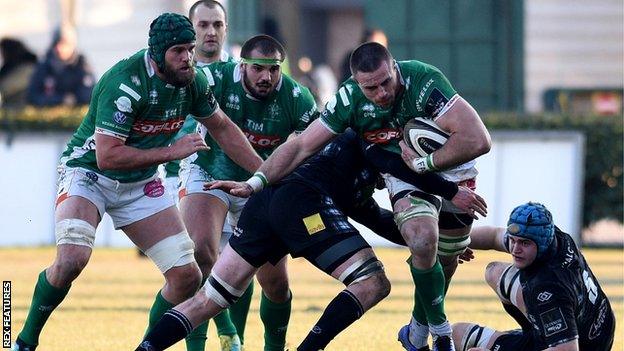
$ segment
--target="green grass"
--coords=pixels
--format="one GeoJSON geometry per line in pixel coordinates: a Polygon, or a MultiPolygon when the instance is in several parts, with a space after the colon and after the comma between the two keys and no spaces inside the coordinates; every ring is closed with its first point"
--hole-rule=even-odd
{"type": "MultiPolygon", "coordinates": [[[[67,298],[53,314],[45,327],[40,340],[42,351],[93,350],[132,350],[139,342],[146,326],[147,315],[155,294],[164,282],[161,275],[149,260],[138,258],[134,250],[96,249],[88,266],[74,284],[67,298]]],[[[412,306],[413,285],[405,261],[407,250],[391,249],[377,249],[378,255],[385,265],[392,287],[391,295],[330,343],[328,350],[402,350],[396,339],[396,333],[401,326],[408,322],[412,306]]],[[[486,264],[493,260],[508,261],[506,255],[492,252],[477,252],[477,260],[460,266],[456,274],[446,302],[450,322],[473,321],[503,330],[517,327],[513,320],[505,314],[496,297],[483,281],[483,271],[486,264]]],[[[343,287],[301,259],[289,261],[289,270],[293,295],[293,311],[287,338],[291,351],[303,339],[326,305],[343,287]]],[[[55,248],[17,249],[0,249],[0,279],[12,281],[12,339],[16,337],[24,322],[38,273],[53,261],[55,248]]],[[[614,350],[622,350],[623,344],[624,287],[623,282],[624,258],[622,250],[585,250],[585,255],[612,303],[618,320],[614,350]]],[[[262,350],[262,329],[258,314],[259,293],[260,289],[256,289],[247,326],[246,351],[262,350]]],[[[214,325],[210,325],[207,350],[218,350],[214,325]]],[[[178,344],[171,350],[184,350],[183,344],[178,344]]]]}

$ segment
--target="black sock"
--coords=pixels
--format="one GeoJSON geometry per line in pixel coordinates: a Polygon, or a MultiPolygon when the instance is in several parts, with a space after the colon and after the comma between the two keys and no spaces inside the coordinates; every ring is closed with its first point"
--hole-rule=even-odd
{"type": "Polygon", "coordinates": [[[191,324],[187,317],[179,311],[170,308],[153,327],[144,339],[140,346],[134,351],[161,351],[171,346],[177,342],[185,338],[193,329],[191,324]]]}
{"type": "Polygon", "coordinates": [[[324,348],[333,338],[362,316],[364,311],[356,296],[347,290],[344,290],[334,298],[325,309],[323,314],[319,320],[301,344],[297,349],[299,351],[317,351],[324,348]]]}

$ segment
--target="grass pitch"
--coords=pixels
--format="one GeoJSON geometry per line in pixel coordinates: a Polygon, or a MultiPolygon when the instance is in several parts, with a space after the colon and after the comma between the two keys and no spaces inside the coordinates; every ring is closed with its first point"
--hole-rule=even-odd
{"type": "MultiPolygon", "coordinates": [[[[38,350],[45,351],[90,350],[133,350],[144,333],[149,308],[164,279],[149,260],[138,257],[133,249],[98,249],[94,250],[91,261],[83,273],[74,283],[66,299],[52,315],[42,333],[38,350]]],[[[376,249],[378,256],[384,262],[387,274],[392,283],[392,292],[388,297],[335,339],[326,350],[402,350],[396,339],[397,330],[409,321],[412,304],[413,286],[405,260],[408,255],[407,249],[376,249]]],[[[493,252],[477,252],[476,261],[459,266],[446,301],[447,313],[451,322],[473,321],[503,330],[517,327],[514,322],[503,310],[495,295],[483,281],[483,272],[486,264],[492,260],[509,261],[507,255],[493,252]]],[[[289,270],[293,295],[293,309],[287,339],[291,350],[295,348],[320,316],[324,307],[344,287],[303,260],[289,260],[289,270]]],[[[53,261],[55,248],[16,248],[12,249],[0,249],[0,279],[12,281],[12,341],[16,337],[24,322],[38,273],[53,261]]],[[[623,350],[624,320],[624,255],[622,250],[584,250],[584,254],[615,309],[617,322],[614,350],[623,350]]],[[[247,351],[262,350],[262,328],[258,313],[260,289],[256,286],[247,326],[245,342],[247,351]]],[[[207,350],[219,350],[215,328],[210,324],[207,350]]],[[[185,350],[182,342],[170,350],[185,350]]]]}

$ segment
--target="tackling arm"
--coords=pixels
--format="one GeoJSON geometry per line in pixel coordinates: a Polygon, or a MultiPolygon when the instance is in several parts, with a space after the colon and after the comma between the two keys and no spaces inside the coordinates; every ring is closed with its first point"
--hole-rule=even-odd
{"type": "Polygon", "coordinates": [[[469,246],[471,249],[486,250],[495,250],[503,252],[507,252],[504,243],[504,235],[507,228],[488,226],[473,227],[470,233],[471,242],[469,246]]]}

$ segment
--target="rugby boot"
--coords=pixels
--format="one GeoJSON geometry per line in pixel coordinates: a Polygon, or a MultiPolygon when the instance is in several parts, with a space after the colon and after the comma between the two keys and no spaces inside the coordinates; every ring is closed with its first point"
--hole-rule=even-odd
{"type": "Polygon", "coordinates": [[[24,342],[18,337],[15,342],[12,349],[10,350],[15,351],[35,351],[35,350],[37,346],[29,345],[24,342]]]}
{"type": "Polygon", "coordinates": [[[418,348],[411,343],[409,339],[409,325],[404,325],[399,331],[398,336],[398,340],[406,351],[431,351],[428,345],[426,345],[420,348],[418,348]]]}
{"type": "Polygon", "coordinates": [[[433,351],[455,351],[455,349],[453,341],[450,335],[433,335],[433,351]]]}
{"type": "Polygon", "coordinates": [[[223,335],[219,336],[220,339],[221,351],[241,351],[241,343],[240,339],[238,335],[223,335]]]}

